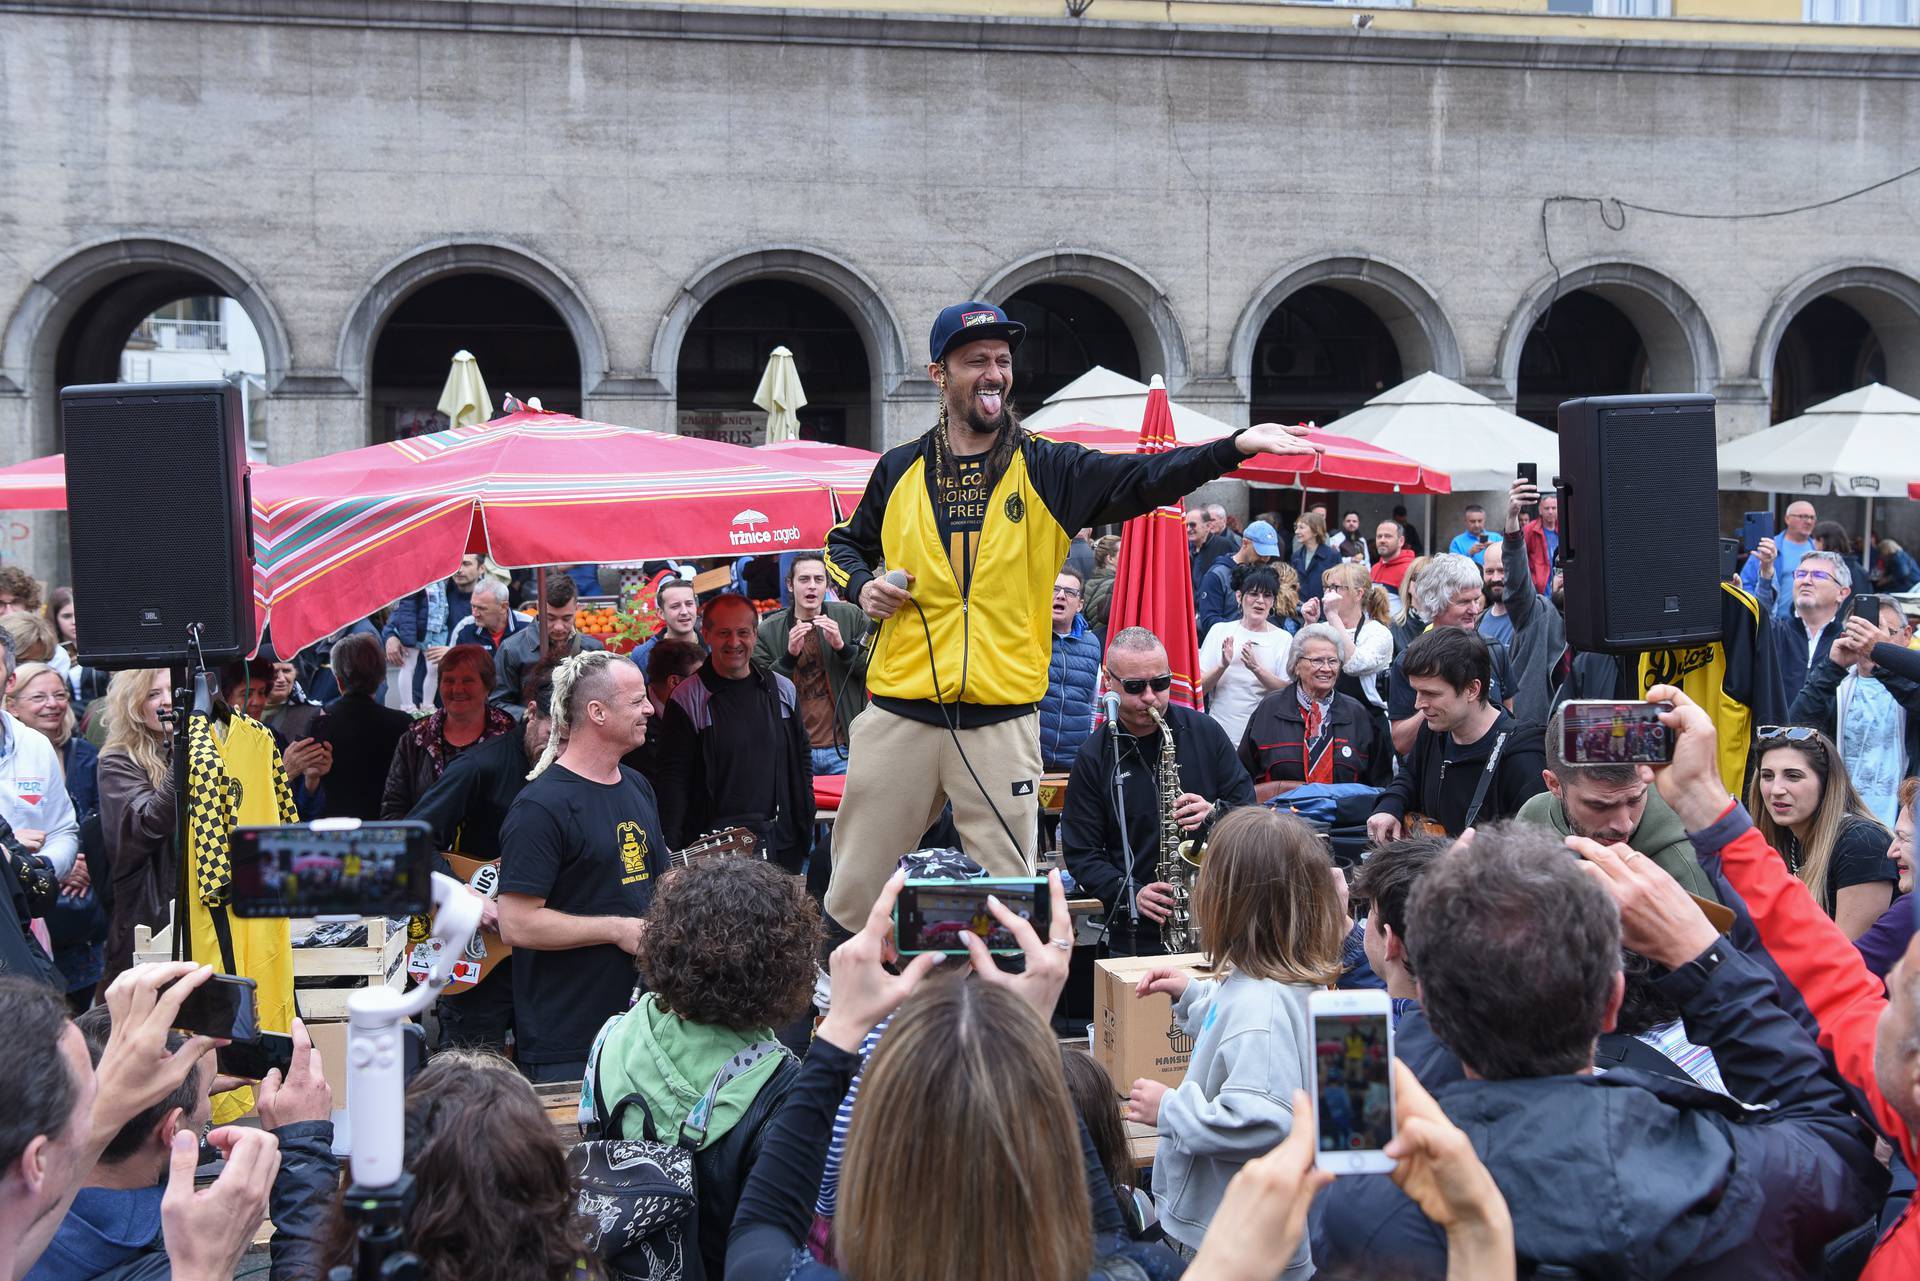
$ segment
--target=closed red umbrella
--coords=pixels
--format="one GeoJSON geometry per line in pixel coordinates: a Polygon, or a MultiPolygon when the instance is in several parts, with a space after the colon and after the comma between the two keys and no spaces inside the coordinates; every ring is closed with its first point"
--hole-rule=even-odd
{"type": "Polygon", "coordinates": [[[834,518],[828,489],[742,447],[529,410],[494,420],[276,468],[256,476],[253,489],[258,613],[271,621],[276,650],[287,654],[455,571],[463,554],[477,551],[506,567],[674,557],[735,556],[821,546],[834,518]]]}
{"type": "MultiPolygon", "coordinates": [[[[1124,523],[1109,613],[1109,639],[1128,626],[1142,626],[1153,632],[1165,645],[1172,677],[1171,702],[1198,710],[1200,706],[1198,643],[1191,576],[1191,555],[1179,505],[1166,505],[1124,523]]],[[[1135,450],[1141,453],[1160,453],[1176,446],[1168,396],[1157,377],[1149,394],[1135,450]]],[[[1044,432],[1051,439],[1058,433],[1044,432]]]]}

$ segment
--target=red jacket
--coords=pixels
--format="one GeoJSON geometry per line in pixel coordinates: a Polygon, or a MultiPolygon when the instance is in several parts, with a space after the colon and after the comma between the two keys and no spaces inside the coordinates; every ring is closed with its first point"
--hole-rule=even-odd
{"type": "Polygon", "coordinates": [[[1400,551],[1387,560],[1378,561],[1372,566],[1371,575],[1373,581],[1396,593],[1400,590],[1408,568],[1416,557],[1410,548],[1403,547],[1400,551]]]}
{"type": "MultiPolygon", "coordinates": [[[[1526,523],[1522,532],[1532,578],[1536,589],[1542,596],[1550,593],[1552,566],[1543,523],[1537,518],[1526,523]]],[[[1563,536],[1564,531],[1555,531],[1563,536]]]]}
{"type": "MultiPolygon", "coordinates": [[[[1790,873],[1782,857],[1766,843],[1736,803],[1715,826],[1738,832],[1719,852],[1723,874],[1744,901],[1766,949],[1800,993],[1820,1026],[1820,1045],[1830,1053],[1840,1074],[1864,1094],[1878,1126],[1898,1144],[1910,1168],[1920,1168],[1920,1140],[1881,1092],[1873,1068],[1877,1023],[1887,1002],[1882,982],[1867,969],[1856,948],[1813,899],[1802,882],[1790,873]]],[[[1915,1200],[1871,1255],[1860,1281],[1909,1281],[1920,1276],[1920,1199],[1915,1200]]]]}

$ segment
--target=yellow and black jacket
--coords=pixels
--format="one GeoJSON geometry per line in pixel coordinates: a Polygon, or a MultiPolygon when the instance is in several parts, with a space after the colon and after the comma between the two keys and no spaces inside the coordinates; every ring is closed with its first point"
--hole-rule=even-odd
{"type": "Polygon", "coordinates": [[[1151,455],[1109,455],[1035,436],[1026,436],[984,502],[978,532],[944,536],[935,508],[935,430],[883,454],[852,516],[828,535],[828,576],[843,600],[857,603],[861,589],[876,573],[901,567],[913,575],[913,601],[879,626],[868,668],[868,687],[876,703],[911,718],[935,723],[950,714],[963,726],[991,723],[1027,713],[1046,693],[1051,645],[1051,591],[1076,529],[1123,521],[1174,501],[1235,467],[1243,459],[1232,438],[1151,455]]]}

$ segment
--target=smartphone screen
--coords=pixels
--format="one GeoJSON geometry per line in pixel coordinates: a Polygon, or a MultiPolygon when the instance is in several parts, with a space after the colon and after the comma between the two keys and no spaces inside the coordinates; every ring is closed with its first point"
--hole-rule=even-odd
{"type": "Polygon", "coordinates": [[[1571,765],[1669,764],[1673,758],[1673,737],[1658,719],[1659,712],[1672,710],[1669,704],[1575,700],[1564,705],[1562,756],[1571,765]]]}
{"type": "Polygon", "coordinates": [[[319,830],[303,825],[236,828],[232,837],[232,911],[239,917],[388,916],[426,915],[431,909],[431,846],[429,830],[423,822],[366,823],[349,830],[319,830]]]}
{"type": "Polygon", "coordinates": [[[271,1070],[278,1069],[284,1078],[292,1064],[293,1042],[289,1035],[262,1031],[256,1039],[249,1041],[237,1041],[216,1049],[218,1073],[255,1081],[264,1079],[271,1070]]]}
{"type": "Polygon", "coordinates": [[[216,973],[190,993],[183,1002],[176,1019],[175,1027],[192,1033],[241,1041],[252,1040],[258,1033],[254,980],[247,978],[216,973]]]}
{"type": "Polygon", "coordinates": [[[1043,941],[1048,937],[1051,902],[1046,880],[1038,878],[992,878],[968,880],[907,880],[895,904],[895,938],[897,951],[903,955],[932,951],[965,956],[959,936],[969,931],[983,938],[991,953],[1019,955],[1021,947],[1013,935],[990,911],[985,900],[995,896],[1007,909],[1030,922],[1043,941]]]}
{"type": "Polygon", "coordinates": [[[1381,1013],[1314,1013],[1313,1022],[1315,1041],[1315,1078],[1319,1152],[1323,1154],[1374,1152],[1385,1147],[1393,1135],[1389,1014],[1381,1013]]]}

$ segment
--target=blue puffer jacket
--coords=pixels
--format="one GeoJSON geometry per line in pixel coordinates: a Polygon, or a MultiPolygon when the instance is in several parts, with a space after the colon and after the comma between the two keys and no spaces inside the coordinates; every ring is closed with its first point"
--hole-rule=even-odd
{"type": "Polygon", "coordinates": [[[1101,644],[1082,617],[1076,615],[1070,633],[1053,635],[1048,688],[1039,705],[1041,743],[1044,768],[1051,773],[1070,770],[1081,745],[1092,730],[1095,706],[1095,697],[1102,654],[1101,644]]]}

